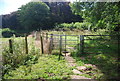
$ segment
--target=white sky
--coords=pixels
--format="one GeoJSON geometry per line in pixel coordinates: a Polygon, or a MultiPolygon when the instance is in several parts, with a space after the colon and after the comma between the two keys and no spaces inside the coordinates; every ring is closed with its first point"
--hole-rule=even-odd
{"type": "Polygon", "coordinates": [[[20,5],[25,5],[27,3],[31,1],[32,0],[0,0],[0,15],[3,14],[9,14],[11,12],[15,11],[20,7],[22,6],[20,5]],[[2,5],[2,6],[1,7],[1,5],[2,5]]]}

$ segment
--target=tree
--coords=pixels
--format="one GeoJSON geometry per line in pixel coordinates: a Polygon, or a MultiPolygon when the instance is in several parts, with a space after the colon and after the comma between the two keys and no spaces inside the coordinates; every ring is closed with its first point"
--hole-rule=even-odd
{"type": "Polygon", "coordinates": [[[22,26],[24,26],[27,31],[30,31],[42,28],[42,29],[46,29],[48,25],[49,19],[49,8],[45,3],[41,2],[31,2],[27,4],[22,6],[23,7],[19,8],[18,13],[18,19],[20,22],[22,26]]]}
{"type": "Polygon", "coordinates": [[[2,15],[2,27],[5,28],[9,28],[13,30],[17,30],[18,29],[19,31],[20,27],[19,22],[18,23],[17,16],[17,12],[13,12],[10,14],[2,15]]]}
{"type": "Polygon", "coordinates": [[[71,10],[71,8],[69,4],[71,3],[69,2],[45,2],[50,8],[51,18],[54,23],[67,23],[75,22],[78,21],[76,22],[81,21],[83,20],[80,15],[74,15],[71,10]]]}
{"type": "Polygon", "coordinates": [[[120,24],[119,22],[120,18],[120,14],[119,11],[120,11],[119,7],[119,3],[117,2],[75,2],[71,4],[72,11],[76,14],[78,14],[82,16],[85,20],[86,21],[92,23],[93,30],[94,28],[101,29],[105,29],[111,31],[115,29],[116,27],[115,23],[116,24],[120,24]]]}

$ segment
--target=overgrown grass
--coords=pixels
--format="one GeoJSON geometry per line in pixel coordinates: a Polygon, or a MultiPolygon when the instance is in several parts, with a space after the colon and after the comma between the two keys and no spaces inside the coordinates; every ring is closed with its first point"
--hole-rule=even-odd
{"type": "Polygon", "coordinates": [[[29,53],[27,54],[26,55],[25,48],[25,41],[23,37],[20,37],[16,38],[18,37],[14,37],[10,39],[12,39],[12,45],[13,53],[10,53],[9,48],[9,44],[8,40],[11,38],[7,39],[3,38],[2,43],[2,52],[3,66],[3,77],[5,73],[6,75],[10,70],[14,70],[16,68],[20,67],[22,65],[26,65],[28,66],[33,64],[36,63],[38,58],[40,54],[39,49],[36,48],[34,44],[34,39],[30,38],[28,38],[28,49],[29,53]]]}
{"type": "Polygon", "coordinates": [[[66,65],[66,62],[63,57],[62,57],[60,61],[58,61],[58,56],[54,55],[43,55],[39,57],[38,61],[39,62],[30,66],[24,66],[26,65],[21,66],[18,68],[14,70],[10,71],[9,72],[9,73],[4,75],[4,78],[7,79],[37,79],[39,78],[56,80],[63,81],[64,79],[66,79],[64,80],[69,79],[69,75],[72,74],[71,69],[72,68],[68,68],[66,65]]]}

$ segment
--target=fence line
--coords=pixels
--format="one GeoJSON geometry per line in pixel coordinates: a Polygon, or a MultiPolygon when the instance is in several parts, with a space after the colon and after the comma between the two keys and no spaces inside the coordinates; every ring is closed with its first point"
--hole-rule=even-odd
{"type": "Polygon", "coordinates": [[[61,53],[63,51],[67,51],[67,49],[72,49],[67,47],[70,45],[74,45],[78,46],[79,54],[84,54],[85,53],[85,49],[88,48],[97,48],[95,47],[85,47],[86,43],[85,45],[85,41],[89,40],[92,41],[92,40],[95,41],[93,40],[100,41],[109,41],[112,39],[103,39],[103,37],[112,36],[117,36],[115,35],[65,35],[51,34],[49,34],[45,35],[49,37],[48,38],[52,35],[52,41],[51,39],[52,43],[52,47],[53,49],[51,50],[56,49],[61,50],[57,48],[61,48],[62,47],[62,50],[61,53]],[[70,39],[66,38],[69,36],[69,37],[73,37],[76,39],[70,39]],[[96,37],[94,36],[98,37],[98,39],[96,38],[89,38],[92,37],[96,37]],[[61,47],[57,47],[55,46],[59,46],[60,44],[61,47]],[[60,42],[61,40],[62,37],[62,43],[60,42]]]}
{"type": "MultiPolygon", "coordinates": [[[[118,40],[119,41],[112,42],[112,44],[118,44],[118,54],[120,53],[119,49],[120,49],[119,45],[120,43],[120,36],[118,35],[63,35],[52,34],[44,33],[40,32],[40,36],[38,37],[40,37],[41,49],[41,53],[44,54],[44,47],[43,49],[44,43],[43,44],[44,40],[42,39],[50,40],[50,45],[49,50],[51,54],[53,52],[51,51],[55,49],[59,50],[60,53],[59,56],[58,60],[60,60],[60,55],[61,57],[62,52],[64,52],[66,56],[66,52],[70,49],[71,50],[75,50],[75,49],[79,50],[78,56],[82,55],[80,54],[86,54],[84,53],[88,54],[92,54],[92,52],[89,53],[84,51],[86,51],[86,49],[89,50],[90,48],[94,48],[92,49],[96,48],[100,49],[100,50],[104,48],[101,48],[93,46],[94,47],[90,46],[86,46],[86,43],[85,42],[89,40],[89,41],[93,41],[91,40],[99,42],[100,41],[106,41],[113,40],[113,39],[109,38],[111,39],[104,38],[102,37],[111,36],[117,36],[117,39],[114,40],[118,40]],[[98,38],[92,38],[90,37],[95,37],[96,36],[96,37],[98,36],[98,38]],[[73,38],[70,38],[71,37],[73,38]],[[74,42],[75,41],[77,42],[74,42]]],[[[27,55],[29,52],[28,48],[28,44],[27,35],[25,35],[25,50],[27,55]]],[[[9,41],[9,49],[10,53],[13,53],[14,52],[13,47],[12,43],[13,45],[11,38],[9,41]]]]}

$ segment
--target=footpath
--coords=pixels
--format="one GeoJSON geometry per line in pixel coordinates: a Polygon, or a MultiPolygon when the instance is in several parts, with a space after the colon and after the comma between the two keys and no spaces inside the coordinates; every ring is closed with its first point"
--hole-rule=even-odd
{"type": "MultiPolygon", "coordinates": [[[[86,70],[88,68],[84,66],[77,66],[75,59],[73,59],[70,55],[70,53],[66,53],[65,59],[67,62],[67,66],[70,67],[75,67],[77,68],[72,70],[73,74],[74,75],[70,75],[71,79],[71,81],[96,81],[98,80],[93,80],[93,79],[82,76],[82,74],[85,74],[81,71],[84,70],[86,70]]],[[[86,64],[86,66],[93,66],[90,64],[86,64]]],[[[94,67],[95,67],[95,66],[94,65],[94,67]]]]}

